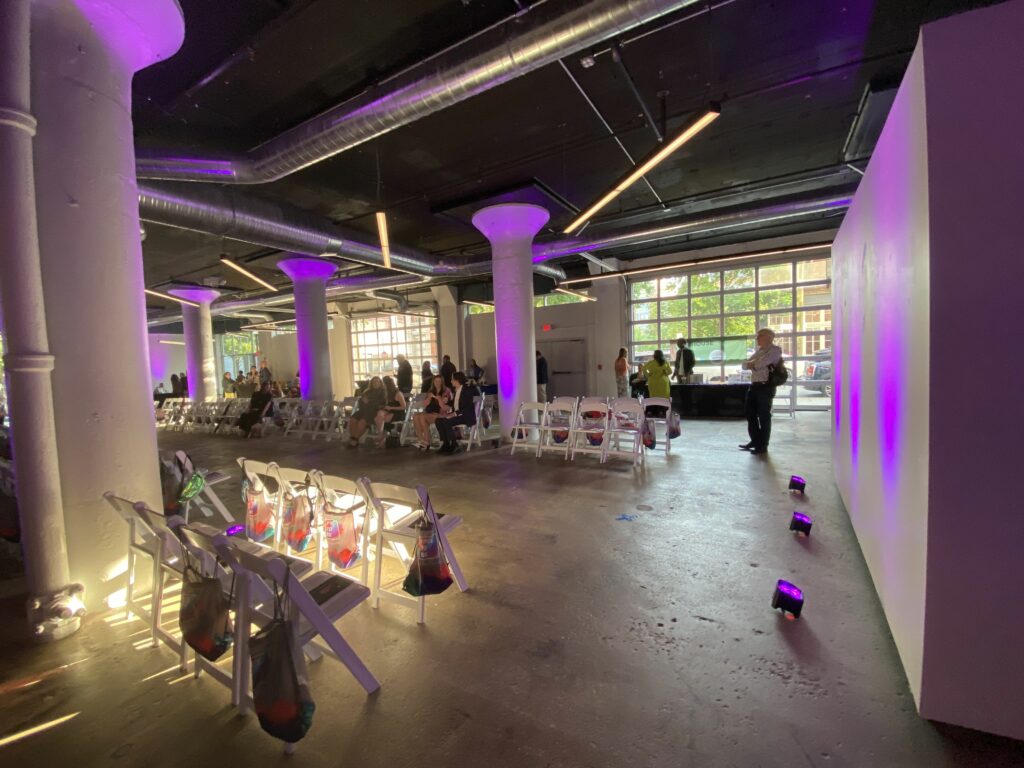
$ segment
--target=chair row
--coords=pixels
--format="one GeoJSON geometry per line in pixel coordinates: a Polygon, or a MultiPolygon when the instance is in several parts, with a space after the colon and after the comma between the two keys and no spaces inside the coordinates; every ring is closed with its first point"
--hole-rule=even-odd
{"type": "MultiPolygon", "coordinates": [[[[493,420],[494,402],[493,396],[479,396],[474,396],[475,422],[472,426],[461,425],[455,428],[460,435],[458,442],[469,452],[474,446],[481,447],[493,420]]],[[[411,395],[408,400],[406,411],[401,422],[393,420],[392,425],[400,425],[399,441],[402,446],[411,445],[417,441],[414,423],[415,415],[424,412],[428,397],[426,393],[411,395]]],[[[439,445],[441,439],[434,424],[430,428],[431,446],[439,445]]]]}

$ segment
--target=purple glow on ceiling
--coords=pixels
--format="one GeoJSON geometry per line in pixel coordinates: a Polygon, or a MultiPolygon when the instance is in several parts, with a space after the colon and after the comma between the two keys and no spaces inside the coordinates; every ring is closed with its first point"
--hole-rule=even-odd
{"type": "Polygon", "coordinates": [[[220,296],[221,292],[212,288],[195,286],[196,287],[178,287],[172,288],[167,291],[169,294],[185,300],[200,303],[205,303],[212,302],[220,296]]]}
{"type": "Polygon", "coordinates": [[[777,583],[777,589],[782,593],[796,600],[803,601],[803,595],[802,590],[790,582],[780,579],[777,583]]]}
{"type": "Polygon", "coordinates": [[[327,260],[308,257],[289,257],[278,262],[277,267],[295,282],[306,280],[321,280],[325,281],[337,271],[337,265],[327,260]]]}
{"type": "Polygon", "coordinates": [[[508,203],[482,209],[472,216],[473,225],[491,241],[534,237],[550,218],[549,212],[540,206],[529,204],[508,203]]]}

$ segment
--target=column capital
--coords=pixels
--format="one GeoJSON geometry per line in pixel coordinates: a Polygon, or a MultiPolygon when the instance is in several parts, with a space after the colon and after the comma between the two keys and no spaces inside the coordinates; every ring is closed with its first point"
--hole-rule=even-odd
{"type": "Polygon", "coordinates": [[[546,209],[538,205],[518,203],[505,203],[484,208],[476,212],[472,218],[472,224],[491,241],[510,239],[533,238],[547,222],[551,216],[546,209]]]}
{"type": "Polygon", "coordinates": [[[293,282],[297,282],[309,280],[320,280],[325,281],[335,274],[337,267],[335,263],[319,258],[300,256],[294,256],[280,260],[277,265],[293,282]]]}
{"type": "Polygon", "coordinates": [[[31,136],[36,136],[37,120],[30,114],[18,109],[0,106],[0,125],[8,125],[23,130],[31,136]]]}
{"type": "Polygon", "coordinates": [[[8,354],[3,357],[4,367],[11,373],[49,373],[54,369],[55,359],[53,355],[47,354],[8,354]]]}
{"type": "Polygon", "coordinates": [[[221,291],[212,288],[195,286],[178,287],[167,290],[169,294],[182,299],[202,304],[209,304],[221,296],[221,291]]]}

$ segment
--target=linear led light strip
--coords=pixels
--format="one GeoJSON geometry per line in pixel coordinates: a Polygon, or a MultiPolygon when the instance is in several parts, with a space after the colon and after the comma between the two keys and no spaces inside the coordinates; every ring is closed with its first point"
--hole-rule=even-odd
{"type": "Polygon", "coordinates": [[[274,292],[278,292],[278,288],[257,276],[239,264],[227,258],[223,257],[219,261],[228,266],[262,286],[274,292]]]}
{"type": "Polygon", "coordinates": [[[675,270],[696,266],[721,263],[767,256],[795,253],[830,248],[832,243],[820,243],[814,245],[786,248],[766,251],[752,252],[721,257],[712,257],[663,265],[603,273],[582,278],[575,278],[563,281],[561,285],[577,284],[612,278],[629,277],[637,275],[675,270]]]}
{"type": "Polygon", "coordinates": [[[638,165],[601,198],[582,213],[563,230],[563,234],[569,234],[576,230],[638,180],[654,168],[683,145],[699,133],[720,115],[720,109],[716,106],[712,106],[669,142],[664,145],[646,160],[638,165]]]}
{"type": "Polygon", "coordinates": [[[185,346],[185,342],[181,341],[169,340],[165,340],[163,339],[159,341],[159,343],[167,345],[181,346],[185,346]]]}
{"type": "Polygon", "coordinates": [[[554,290],[560,293],[571,296],[576,297],[585,301],[596,301],[596,298],[584,293],[560,287],[556,287],[554,290]]]}
{"type": "Polygon", "coordinates": [[[483,307],[488,308],[493,308],[493,303],[484,302],[469,300],[463,300],[462,303],[468,305],[483,307]]]}
{"type": "MultiPolygon", "coordinates": [[[[269,321],[249,325],[241,326],[241,330],[270,330],[279,325],[297,322],[296,318],[281,319],[283,320],[269,321]]],[[[326,314],[328,318],[341,316],[340,312],[330,312],[326,314]]]]}
{"type": "Polygon", "coordinates": [[[384,211],[377,211],[376,217],[382,254],[383,266],[388,269],[391,269],[391,263],[389,242],[386,215],[384,211]]]}
{"type": "Polygon", "coordinates": [[[150,289],[144,289],[145,293],[156,297],[186,305],[197,307],[201,306],[199,303],[188,300],[150,289]]]}

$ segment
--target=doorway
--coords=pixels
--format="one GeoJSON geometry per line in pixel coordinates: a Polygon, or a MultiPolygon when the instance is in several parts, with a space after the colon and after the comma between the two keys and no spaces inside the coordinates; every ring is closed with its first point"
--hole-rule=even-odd
{"type": "Polygon", "coordinates": [[[537,342],[537,348],[548,362],[549,380],[547,390],[548,400],[560,396],[575,397],[588,394],[586,348],[585,342],[582,338],[581,339],[555,340],[537,342]]]}

